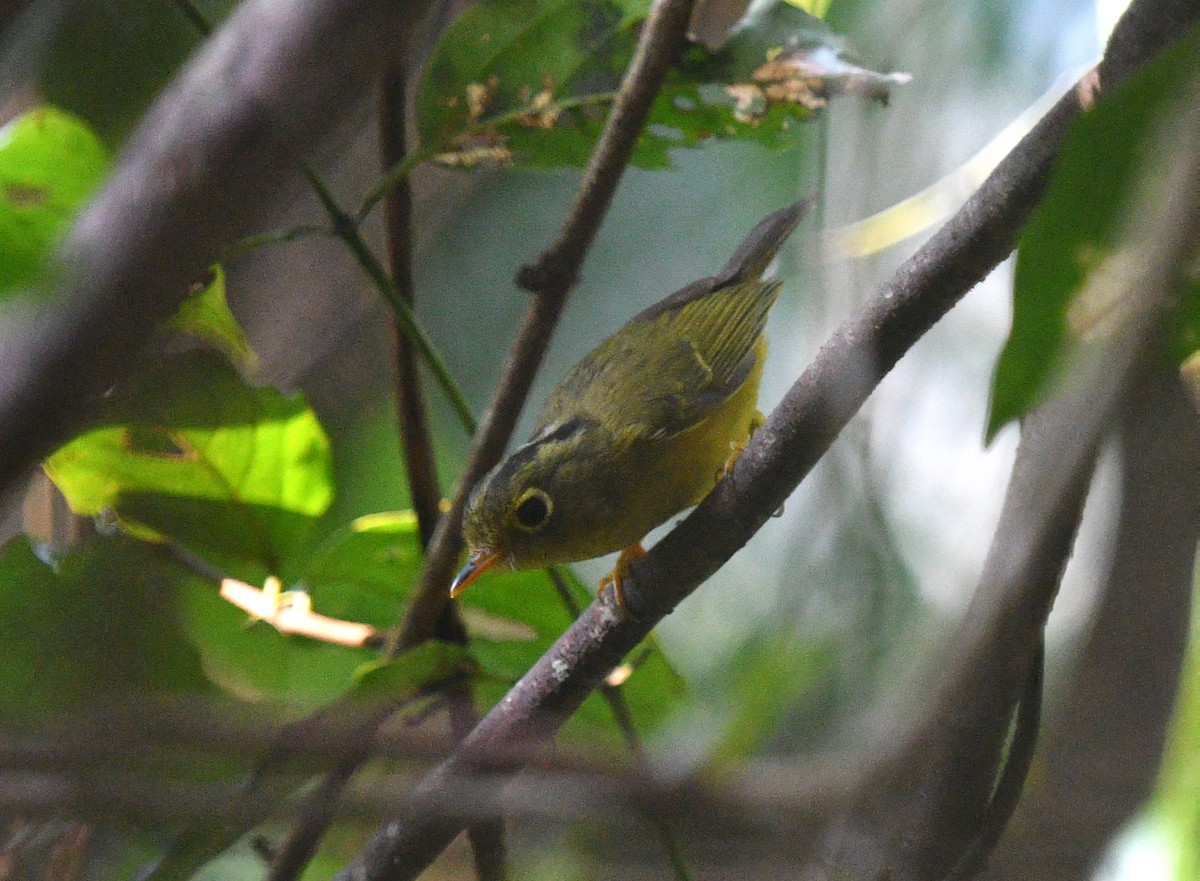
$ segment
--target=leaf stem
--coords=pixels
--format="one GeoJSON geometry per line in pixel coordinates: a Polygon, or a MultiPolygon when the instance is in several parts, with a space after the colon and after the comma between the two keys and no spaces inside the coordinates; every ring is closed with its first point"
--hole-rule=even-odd
{"type": "Polygon", "coordinates": [[[615,100],[617,92],[607,92],[568,97],[539,107],[530,103],[489,118],[481,119],[467,125],[446,144],[424,147],[419,146],[408,152],[381,177],[367,195],[355,216],[355,221],[361,225],[384,197],[389,190],[407,178],[418,165],[449,149],[449,143],[458,142],[535,113],[561,112],[597,104],[610,103],[615,100]]]}
{"type": "Polygon", "coordinates": [[[445,363],[419,324],[411,307],[403,298],[389,277],[387,271],[363,239],[355,219],[340,207],[325,182],[307,165],[303,170],[330,219],[334,235],[344,242],[378,291],[392,308],[405,334],[414,344],[450,403],[465,431],[472,435],[476,428],[476,422],[464,395],[445,363]]]}

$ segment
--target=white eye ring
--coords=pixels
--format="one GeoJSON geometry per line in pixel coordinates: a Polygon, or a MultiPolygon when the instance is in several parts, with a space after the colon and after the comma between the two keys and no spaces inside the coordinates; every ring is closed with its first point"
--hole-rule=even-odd
{"type": "Polygon", "coordinates": [[[530,488],[523,493],[513,510],[513,514],[517,527],[527,532],[535,532],[545,526],[551,515],[553,508],[553,504],[548,494],[537,488],[530,488]]]}

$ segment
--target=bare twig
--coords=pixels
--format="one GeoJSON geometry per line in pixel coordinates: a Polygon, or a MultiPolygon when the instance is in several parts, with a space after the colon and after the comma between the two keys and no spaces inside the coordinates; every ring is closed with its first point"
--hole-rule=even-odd
{"type": "MultiPolygon", "coordinates": [[[[461,828],[461,819],[424,809],[429,801],[473,776],[480,767],[478,756],[515,739],[527,743],[548,739],[623,656],[647,635],[651,627],[734,553],[761,527],[828,447],[836,435],[898,358],[973,285],[1011,251],[1018,233],[1043,192],[1050,169],[1078,103],[1073,93],[1056,106],[999,166],[956,216],[885,284],[872,301],[837,332],[751,440],[730,476],[681,524],[630,569],[634,582],[625,592],[634,617],[621,617],[603,602],[591,605],[449,758],[422,782],[409,802],[338,876],[368,881],[414,877],[461,828]]],[[[1154,6],[1186,23],[1196,16],[1194,5],[1178,0],[1141,0],[1133,6],[1154,6]]],[[[1166,40],[1142,40],[1135,58],[1144,63],[1166,40]]],[[[570,276],[549,259],[545,277],[557,279],[570,276]]]]}
{"type": "MultiPolygon", "coordinates": [[[[398,322],[393,326],[396,364],[395,394],[407,479],[423,548],[427,547],[440,516],[439,507],[442,495],[416,358],[404,326],[398,322]]],[[[406,177],[388,190],[384,204],[385,227],[390,276],[399,296],[411,305],[414,300],[412,269],[412,191],[406,177]]],[[[394,63],[386,74],[380,91],[379,126],[381,162],[386,169],[403,161],[407,154],[406,139],[405,73],[401,65],[394,63]]]]}
{"type": "Polygon", "coordinates": [[[462,547],[461,520],[469,491],[499,459],[510,438],[567,297],[629,159],[652,102],[684,41],[692,0],[657,0],[649,15],[634,58],[626,74],[601,138],[593,151],[575,199],[559,237],[534,270],[523,270],[519,282],[536,290],[492,401],[481,423],[470,459],[456,487],[451,505],[433,537],[422,576],[396,636],[396,645],[409,647],[428,638],[448,598],[448,589],[462,547]]]}

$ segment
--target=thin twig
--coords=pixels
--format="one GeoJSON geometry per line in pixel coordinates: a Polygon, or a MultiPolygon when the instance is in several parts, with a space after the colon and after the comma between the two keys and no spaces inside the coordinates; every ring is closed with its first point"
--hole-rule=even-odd
{"type": "MultiPolygon", "coordinates": [[[[416,359],[402,323],[396,322],[396,398],[407,476],[423,549],[427,551],[440,515],[441,491],[416,359]]],[[[412,271],[412,191],[407,176],[386,191],[384,205],[391,278],[403,297],[411,304],[414,299],[412,271]]],[[[386,168],[405,165],[409,154],[406,141],[406,74],[402,64],[394,64],[386,74],[381,88],[380,113],[381,163],[386,168]]],[[[467,829],[480,881],[502,881],[505,875],[505,849],[503,820],[473,822],[467,829]]],[[[453,687],[447,694],[453,739],[458,743],[478,721],[479,715],[470,686],[465,684],[453,687]]],[[[436,638],[462,644],[467,643],[467,632],[456,604],[445,605],[433,633],[436,638]]]]}
{"type": "Polygon", "coordinates": [[[450,373],[449,369],[417,321],[410,305],[406,302],[392,282],[385,268],[367,244],[353,218],[341,208],[331,191],[318,176],[306,168],[305,173],[329,218],[335,235],[345,243],[378,292],[392,308],[407,337],[414,344],[447,398],[465,431],[469,434],[475,429],[475,421],[465,396],[450,373]]]}
{"type": "Polygon", "coordinates": [[[411,646],[428,638],[444,604],[448,603],[448,589],[462,546],[461,521],[470,489],[498,461],[511,436],[572,285],[629,160],[652,103],[684,41],[693,0],[658,0],[649,14],[633,60],[625,76],[603,132],[589,160],[574,201],[557,240],[539,263],[541,270],[522,270],[518,284],[535,277],[534,294],[492,401],[480,425],[468,464],[460,477],[450,508],[434,535],[422,575],[396,635],[397,646],[411,646]]]}
{"type": "Polygon", "coordinates": [[[274,230],[270,230],[248,236],[234,243],[223,252],[222,259],[227,259],[254,250],[271,245],[289,243],[309,236],[332,236],[333,232],[327,225],[303,224],[297,226],[274,230]]]}
{"type": "MultiPolygon", "coordinates": [[[[442,494],[416,357],[406,326],[398,318],[394,324],[395,368],[395,395],[406,477],[423,549],[427,548],[439,518],[442,494]]],[[[413,205],[410,182],[406,176],[386,191],[384,211],[389,274],[398,296],[411,306],[415,300],[412,270],[413,205]]],[[[395,62],[385,76],[380,90],[379,127],[381,162],[385,168],[404,163],[409,155],[406,145],[406,123],[405,75],[402,65],[395,62]]]]}
{"type": "MultiPolygon", "coordinates": [[[[345,868],[338,878],[364,880],[412,878],[444,848],[461,827],[461,820],[426,809],[430,801],[475,776],[479,752],[494,753],[497,745],[518,741],[528,744],[547,740],[615,665],[650,632],[651,627],[735,553],[768,519],[825,451],[834,438],[900,356],[1010,252],[1019,233],[1042,194],[1069,123],[1079,109],[1074,94],[1063,101],[1024,138],[952,220],[884,285],[867,306],[843,325],[791,389],[736,462],[733,472],[691,515],[631,568],[632,584],[626,588],[626,601],[636,617],[620,615],[605,603],[593,603],[478,726],[459,748],[415,790],[411,799],[345,868]]],[[[1134,59],[1144,64],[1170,36],[1164,32],[1162,41],[1139,40],[1134,59]]],[[[1196,14],[1194,5],[1177,0],[1170,12],[1190,22],[1196,14]]],[[[550,259],[545,278],[560,279],[572,276],[550,259]]],[[[1133,6],[1154,5],[1154,0],[1139,0],[1133,6]]]]}
{"type": "MultiPolygon", "coordinates": [[[[506,112],[474,121],[455,134],[454,141],[460,142],[478,134],[494,130],[500,126],[533,114],[563,112],[583,107],[614,102],[617,93],[594,93],[558,99],[547,105],[537,105],[532,102],[506,112]]],[[[400,159],[394,162],[372,188],[355,215],[355,221],[361,224],[391,189],[407,178],[418,165],[450,149],[443,145],[419,146],[410,150],[400,159]]]]}

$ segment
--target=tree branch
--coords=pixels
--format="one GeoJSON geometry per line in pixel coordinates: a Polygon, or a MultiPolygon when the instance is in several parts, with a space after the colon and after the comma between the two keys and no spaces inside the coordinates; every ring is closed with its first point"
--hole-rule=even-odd
{"type": "MultiPolygon", "coordinates": [[[[425,809],[428,803],[485,768],[496,774],[483,757],[505,744],[545,742],[619,661],[650,632],[651,627],[735,553],[767,520],[811,468],[882,377],[914,342],[1013,249],[1018,233],[1041,197],[1068,124],[1079,108],[1074,93],[1063,100],[1016,147],[961,210],[880,289],[870,303],[838,330],[752,439],[728,478],[681,524],[632,567],[626,598],[634,616],[623,617],[599,601],[588,608],[446,761],[420,784],[409,803],[364,848],[338,877],[360,881],[412,878],[438,854],[463,825],[461,816],[425,809]]],[[[1193,4],[1179,0],[1139,0],[1133,8],[1150,5],[1185,22],[1197,15],[1193,4]]],[[[1132,57],[1142,63],[1163,43],[1145,39],[1132,57]]],[[[568,275],[556,268],[554,278],[568,275]]]]}
{"type": "Polygon", "coordinates": [[[249,0],[207,41],[147,113],[107,185],[82,214],[63,249],[63,280],[54,299],[7,310],[0,339],[0,492],[89,419],[103,392],[126,373],[153,329],[178,309],[190,284],[221,251],[254,228],[299,157],[333,129],[349,105],[369,88],[385,59],[398,49],[412,4],[373,0],[349,5],[337,0],[319,0],[299,5],[270,0],[249,0]]]}
{"type": "Polygon", "coordinates": [[[1051,710],[1039,762],[1040,773],[1033,779],[1010,831],[1001,842],[984,877],[992,881],[1019,881],[1036,876],[1072,881],[1089,880],[1112,837],[1146,800],[1157,776],[1187,643],[1194,561],[1200,520],[1200,425],[1194,405],[1175,372],[1150,372],[1123,403],[1120,418],[1121,468],[1120,510],[1113,556],[1091,628],[1057,710],[1051,710]]]}
{"type": "Polygon", "coordinates": [[[1094,355],[1093,368],[1067,393],[1043,405],[1026,419],[1004,510],[977,591],[937,688],[902,748],[880,766],[876,781],[863,787],[850,813],[853,841],[876,840],[875,865],[854,867],[855,876],[909,881],[944,877],[974,845],[986,818],[1012,712],[1041,649],[1043,629],[1069,556],[1099,445],[1114,425],[1123,400],[1152,374],[1160,371],[1159,334],[1164,317],[1175,307],[1200,234],[1200,113],[1200,77],[1195,78],[1190,92],[1168,116],[1171,120],[1148,146],[1148,155],[1167,159],[1147,170],[1128,215],[1137,223],[1126,231],[1126,247],[1139,255],[1138,273],[1117,281],[1098,272],[1089,279],[1090,295],[1125,304],[1131,317],[1094,355]]]}
{"type": "Polygon", "coordinates": [[[412,646],[428,638],[443,606],[449,601],[448,588],[462,548],[461,521],[469,491],[498,461],[511,436],[568,295],[627,164],[654,99],[685,40],[692,0],[656,0],[603,132],[588,162],[582,182],[558,238],[534,268],[522,270],[518,282],[535,291],[492,401],[478,429],[472,454],[455,490],[451,505],[433,537],[423,573],[396,636],[396,646],[412,646]]]}

